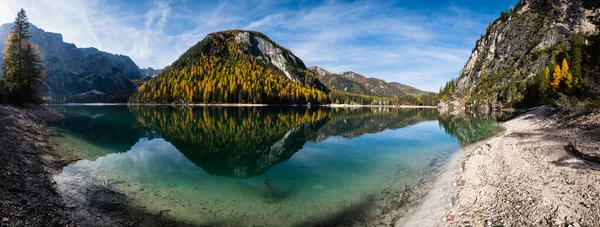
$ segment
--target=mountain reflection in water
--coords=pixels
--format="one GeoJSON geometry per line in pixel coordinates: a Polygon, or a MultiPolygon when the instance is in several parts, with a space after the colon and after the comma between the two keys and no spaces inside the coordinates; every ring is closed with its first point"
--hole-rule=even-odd
{"type": "Polygon", "coordinates": [[[274,166],[287,160],[304,146],[307,141],[315,142],[322,141],[334,136],[352,138],[389,129],[398,129],[426,121],[437,120],[447,133],[459,139],[464,145],[495,132],[493,121],[458,117],[440,116],[437,110],[431,109],[363,108],[315,108],[293,107],[185,107],[159,106],[152,107],[142,106],[104,106],[100,107],[80,106],[53,106],[53,108],[66,115],[65,119],[53,125],[73,133],[88,142],[115,152],[124,152],[129,150],[142,138],[152,139],[159,137],[169,142],[186,157],[209,174],[237,178],[248,178],[261,175],[274,166]]]}

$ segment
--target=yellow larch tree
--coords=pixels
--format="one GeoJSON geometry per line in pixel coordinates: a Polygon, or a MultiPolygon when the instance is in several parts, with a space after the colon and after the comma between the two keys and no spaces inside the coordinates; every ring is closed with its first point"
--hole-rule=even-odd
{"type": "Polygon", "coordinates": [[[559,65],[556,65],[554,70],[553,77],[553,81],[551,84],[552,87],[554,91],[557,91],[558,87],[559,87],[560,83],[563,79],[563,74],[559,65]]]}

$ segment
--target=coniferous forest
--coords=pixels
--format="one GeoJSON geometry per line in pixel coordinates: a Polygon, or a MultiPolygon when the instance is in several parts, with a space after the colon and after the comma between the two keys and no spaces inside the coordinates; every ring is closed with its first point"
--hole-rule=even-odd
{"type": "MultiPolygon", "coordinates": [[[[413,105],[436,105],[437,100],[434,95],[428,94],[421,97],[408,94],[401,97],[377,97],[334,90],[326,88],[317,78],[314,73],[309,70],[301,62],[285,66],[287,70],[298,77],[291,79],[281,70],[264,60],[264,56],[255,54],[258,50],[236,41],[238,34],[249,31],[232,30],[210,34],[199,43],[192,47],[170,66],[153,79],[139,86],[138,92],[131,97],[130,102],[149,103],[239,103],[262,104],[325,104],[334,103],[338,104],[413,105]]],[[[250,33],[271,42],[266,36],[257,32],[250,33]]],[[[274,44],[288,54],[292,54],[286,49],[274,44]]]]}

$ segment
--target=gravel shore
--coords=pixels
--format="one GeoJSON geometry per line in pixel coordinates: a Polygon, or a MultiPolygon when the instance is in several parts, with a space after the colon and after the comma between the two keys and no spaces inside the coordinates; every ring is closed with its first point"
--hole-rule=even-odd
{"type": "Polygon", "coordinates": [[[73,198],[61,191],[53,177],[76,156],[67,151],[59,151],[49,142],[48,138],[56,135],[47,127],[48,123],[63,119],[62,115],[57,112],[41,106],[31,105],[16,107],[0,105],[0,226],[176,226],[175,221],[139,210],[134,208],[130,208],[126,197],[101,185],[91,185],[87,188],[79,189],[84,191],[79,202],[73,202],[73,198]]]}
{"type": "Polygon", "coordinates": [[[454,183],[455,192],[452,201],[452,208],[444,214],[442,226],[600,226],[600,165],[577,157],[568,147],[568,143],[574,143],[581,152],[591,156],[600,157],[600,110],[582,116],[566,118],[552,108],[540,107],[502,124],[507,129],[502,134],[464,148],[465,157],[461,166],[462,171],[456,178],[454,183]]]}
{"type": "Polygon", "coordinates": [[[74,226],[73,221],[67,213],[67,208],[55,187],[55,183],[51,177],[53,169],[49,166],[49,161],[41,157],[50,154],[44,134],[46,122],[55,121],[63,117],[58,113],[39,106],[27,106],[18,108],[7,106],[0,106],[0,226],[74,226]]]}

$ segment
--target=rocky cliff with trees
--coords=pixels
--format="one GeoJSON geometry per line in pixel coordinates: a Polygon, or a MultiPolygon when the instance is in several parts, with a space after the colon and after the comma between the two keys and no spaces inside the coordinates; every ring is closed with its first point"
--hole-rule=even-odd
{"type": "Polygon", "coordinates": [[[599,16],[598,3],[591,0],[522,0],[517,5],[502,13],[499,18],[489,24],[484,34],[477,41],[470,58],[458,78],[451,80],[440,90],[441,106],[450,106],[483,110],[502,107],[526,107],[544,104],[577,105],[593,102],[599,95],[598,58],[600,42],[596,23],[599,16]]]}

